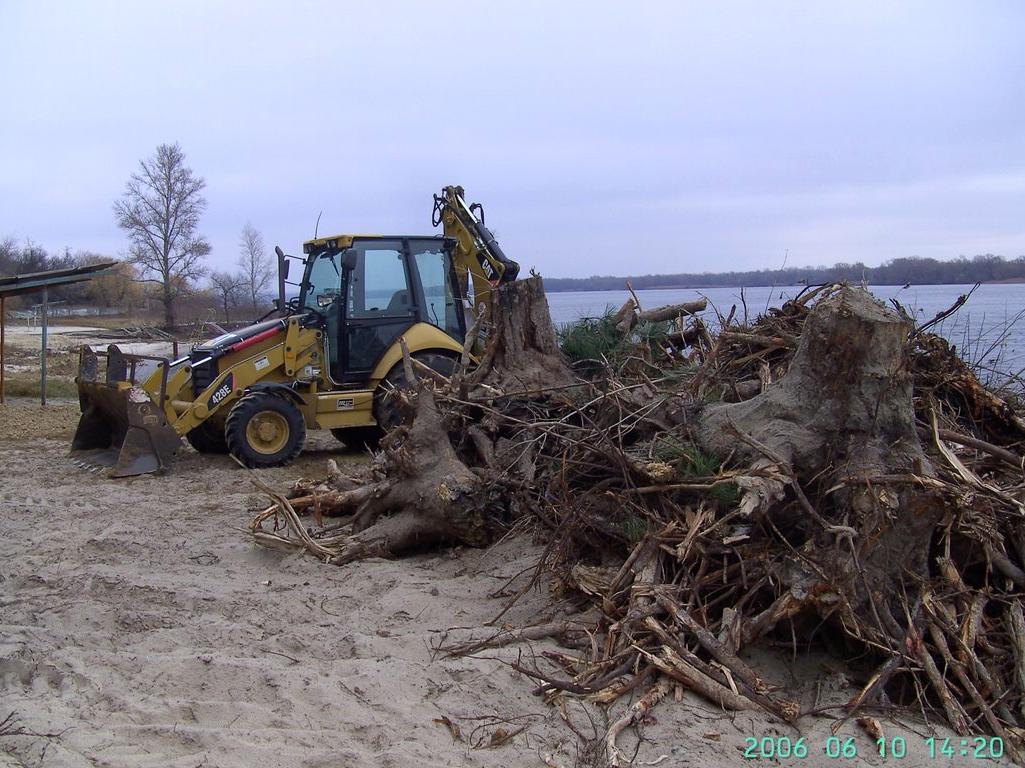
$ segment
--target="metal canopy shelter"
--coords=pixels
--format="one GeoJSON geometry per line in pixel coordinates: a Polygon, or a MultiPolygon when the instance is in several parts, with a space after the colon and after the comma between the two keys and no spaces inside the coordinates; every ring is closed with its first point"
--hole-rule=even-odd
{"type": "Polygon", "coordinates": [[[46,405],[46,357],[48,322],[48,288],[87,281],[105,275],[117,262],[111,261],[81,267],[55,270],[4,277],[0,277],[0,403],[5,402],[5,371],[4,360],[5,350],[6,298],[31,293],[42,292],[41,321],[41,404],[46,405]]]}

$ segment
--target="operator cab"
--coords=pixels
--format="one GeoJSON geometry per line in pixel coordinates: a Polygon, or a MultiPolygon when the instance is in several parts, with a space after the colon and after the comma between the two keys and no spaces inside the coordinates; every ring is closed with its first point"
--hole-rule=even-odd
{"type": "Polygon", "coordinates": [[[330,376],[335,384],[353,384],[365,382],[387,350],[413,325],[420,322],[434,325],[461,343],[465,335],[464,299],[453,263],[452,251],[456,243],[454,239],[440,236],[362,236],[341,235],[308,241],[303,246],[306,266],[299,298],[300,310],[321,317],[324,327],[330,376]]]}

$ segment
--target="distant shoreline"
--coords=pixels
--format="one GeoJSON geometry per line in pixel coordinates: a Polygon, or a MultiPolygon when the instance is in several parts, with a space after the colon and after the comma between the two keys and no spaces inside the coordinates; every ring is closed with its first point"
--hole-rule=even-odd
{"type": "Polygon", "coordinates": [[[620,290],[630,281],[634,290],[662,289],[675,290],[707,290],[721,288],[753,288],[827,284],[845,280],[854,285],[863,283],[876,286],[972,285],[978,283],[1025,283],[1025,255],[1009,259],[997,255],[983,254],[971,258],[961,257],[946,261],[919,257],[895,258],[873,268],[860,262],[842,262],[829,266],[808,266],[771,269],[660,273],[631,276],[595,275],[584,277],[548,277],[545,281],[547,290],[554,292],[620,290]]]}
{"type": "MultiPolygon", "coordinates": [[[[725,288],[753,288],[766,287],[771,288],[804,287],[804,284],[792,284],[781,283],[777,284],[698,285],[684,284],[675,284],[639,287],[634,287],[634,291],[669,290],[707,290],[725,288]]],[[[597,287],[545,287],[546,291],[556,293],[590,292],[627,291],[626,281],[631,278],[625,278],[622,287],[618,288],[597,287]]]]}
{"type": "MultiPolygon", "coordinates": [[[[634,287],[634,291],[667,290],[708,290],[728,288],[742,289],[751,288],[803,288],[807,284],[801,283],[760,283],[728,284],[672,284],[638,287],[634,287]]],[[[572,293],[622,291],[628,291],[626,282],[632,278],[624,278],[621,287],[570,287],[550,286],[546,285],[545,290],[554,293],[572,293]]],[[[980,281],[982,285],[1017,284],[1025,284],[1025,278],[1006,278],[1008,279],[980,281]]],[[[973,282],[959,282],[955,283],[938,281],[919,281],[910,284],[915,286],[938,285],[973,285],[973,282]]],[[[904,282],[891,282],[869,281],[868,285],[877,286],[895,286],[904,285],[904,282]]],[[[553,280],[564,280],[568,278],[553,278],[553,280]]]]}

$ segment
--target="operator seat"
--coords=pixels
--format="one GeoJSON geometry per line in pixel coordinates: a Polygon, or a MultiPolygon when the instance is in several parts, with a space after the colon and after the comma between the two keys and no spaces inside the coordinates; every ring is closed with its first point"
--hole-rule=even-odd
{"type": "Polygon", "coordinates": [[[409,291],[405,289],[395,292],[385,310],[388,314],[400,314],[409,309],[410,302],[409,299],[409,291]]]}

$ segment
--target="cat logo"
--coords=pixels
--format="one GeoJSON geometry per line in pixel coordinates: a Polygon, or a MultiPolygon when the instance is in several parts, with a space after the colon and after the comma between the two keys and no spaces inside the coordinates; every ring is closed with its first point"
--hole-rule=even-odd
{"type": "Polygon", "coordinates": [[[485,276],[489,283],[493,285],[497,285],[499,281],[493,266],[486,256],[481,252],[478,256],[478,261],[485,276]]]}
{"type": "Polygon", "coordinates": [[[210,397],[208,409],[211,411],[214,410],[220,403],[232,394],[234,387],[234,375],[230,373],[225,380],[210,397]]]}
{"type": "Polygon", "coordinates": [[[345,398],[339,398],[336,402],[336,409],[339,411],[352,410],[354,407],[354,398],[350,397],[345,398]]]}

